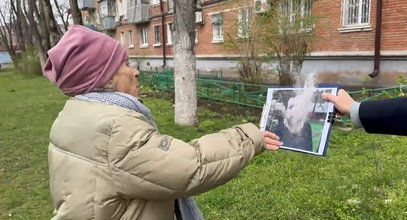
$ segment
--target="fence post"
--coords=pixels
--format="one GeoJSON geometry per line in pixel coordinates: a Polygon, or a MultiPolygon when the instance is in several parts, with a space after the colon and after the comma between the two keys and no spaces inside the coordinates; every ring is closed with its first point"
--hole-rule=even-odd
{"type": "Polygon", "coordinates": [[[205,82],[206,92],[208,99],[209,97],[209,93],[208,82],[206,79],[205,82]]]}
{"type": "Polygon", "coordinates": [[[239,82],[238,87],[238,98],[237,96],[238,100],[238,106],[240,106],[240,97],[241,89],[241,85],[239,82]]]}
{"type": "Polygon", "coordinates": [[[166,78],[166,90],[169,91],[170,90],[169,87],[169,75],[167,75],[166,78]]]}

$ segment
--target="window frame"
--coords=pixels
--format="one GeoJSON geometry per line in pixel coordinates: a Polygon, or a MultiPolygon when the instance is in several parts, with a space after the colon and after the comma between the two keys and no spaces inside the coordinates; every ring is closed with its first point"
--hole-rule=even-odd
{"type": "MultiPolygon", "coordinates": [[[[300,16],[303,17],[308,16],[312,16],[313,2],[312,0],[288,0],[290,1],[285,1],[281,2],[280,7],[279,5],[281,13],[286,13],[289,19],[288,23],[293,24],[293,21],[294,23],[297,16],[297,11],[296,7],[298,6],[294,5],[300,3],[299,8],[300,16]]],[[[299,33],[300,32],[308,32],[312,30],[314,25],[308,26],[310,27],[305,27],[305,25],[302,20],[301,20],[299,33]]]]}
{"type": "Polygon", "coordinates": [[[219,12],[217,13],[211,14],[212,22],[212,43],[220,43],[224,42],[224,18],[224,14],[223,12],[219,12]],[[219,16],[219,18],[216,18],[216,16],[219,16]]]}
{"type": "Polygon", "coordinates": [[[134,41],[133,32],[134,31],[130,30],[128,32],[128,48],[134,48],[134,41]]]}
{"type": "Polygon", "coordinates": [[[125,35],[123,30],[121,33],[120,31],[120,44],[123,46],[125,46],[125,35]]]}
{"type": "Polygon", "coordinates": [[[148,39],[148,28],[146,27],[141,27],[140,30],[140,48],[147,48],[149,46],[148,39]]]}
{"type": "Polygon", "coordinates": [[[342,7],[342,26],[345,27],[350,27],[363,26],[370,25],[371,0],[343,0],[342,7]],[[353,17],[349,17],[349,13],[353,13],[351,11],[351,7],[355,8],[356,7],[358,8],[357,13],[356,11],[354,12],[358,15],[353,15],[358,20],[355,22],[351,22],[352,18],[353,17]],[[368,21],[364,22],[362,21],[363,17],[363,14],[364,4],[367,4],[367,8],[368,7],[366,16],[368,21]],[[350,1],[360,1],[355,5],[351,5],[350,1]]]}
{"type": "Polygon", "coordinates": [[[160,1],[158,0],[150,0],[150,5],[155,6],[156,6],[160,5],[160,1]]]}
{"type": "Polygon", "coordinates": [[[167,40],[166,45],[170,46],[170,44],[171,46],[173,42],[172,41],[173,27],[173,23],[171,22],[167,22],[169,23],[166,23],[167,32],[166,33],[167,40]]]}
{"type": "Polygon", "coordinates": [[[354,6],[349,6],[350,2],[351,1],[355,1],[357,0],[344,0],[342,1],[341,10],[342,10],[341,15],[341,26],[338,30],[342,33],[352,32],[357,31],[370,31],[372,30],[371,21],[371,6],[372,8],[371,0],[359,0],[359,2],[357,6],[358,7],[357,16],[357,21],[355,22],[349,22],[350,19],[348,15],[350,11],[349,7],[356,7],[354,6]],[[368,8],[365,12],[366,17],[367,21],[366,22],[362,22],[363,16],[363,11],[364,7],[362,6],[366,3],[368,8]]]}
{"type": "Polygon", "coordinates": [[[161,44],[161,25],[155,25],[153,26],[154,32],[154,42],[153,46],[161,46],[162,42],[161,44]]]}
{"type": "Polygon", "coordinates": [[[238,38],[243,39],[248,39],[250,36],[250,24],[251,18],[253,11],[251,7],[246,7],[248,8],[241,8],[238,13],[238,28],[237,32],[238,38]],[[247,32],[244,32],[245,31],[247,32]]]}
{"type": "Polygon", "coordinates": [[[167,12],[169,13],[173,13],[174,11],[174,4],[173,0],[167,0],[167,12]]]}

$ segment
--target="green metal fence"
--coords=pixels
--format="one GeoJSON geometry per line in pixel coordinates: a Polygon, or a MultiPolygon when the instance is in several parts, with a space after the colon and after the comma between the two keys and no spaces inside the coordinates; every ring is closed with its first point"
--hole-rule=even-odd
{"type": "Polygon", "coordinates": [[[350,91],[349,93],[354,99],[359,101],[359,102],[378,99],[383,98],[388,98],[398,96],[404,96],[407,91],[407,85],[400,85],[398,86],[385,88],[369,89],[364,89],[356,91],[350,91]]]}
{"type": "MultiPolygon", "coordinates": [[[[266,101],[267,90],[271,85],[246,84],[246,83],[229,81],[225,80],[202,78],[196,78],[197,88],[197,96],[199,97],[226,102],[233,103],[239,105],[261,108],[266,101]]],[[[140,78],[143,82],[151,85],[155,90],[168,91],[172,92],[174,89],[174,79],[172,74],[154,73],[142,71],[140,78]]]]}
{"type": "MultiPolygon", "coordinates": [[[[273,87],[269,85],[251,84],[215,79],[201,78],[197,76],[197,93],[198,97],[206,98],[235,104],[245,106],[249,106],[259,108],[263,108],[263,106],[266,101],[267,93],[267,89],[273,87]]],[[[169,70],[157,72],[147,71],[142,71],[139,78],[145,83],[150,84],[153,88],[157,90],[173,92],[174,90],[174,82],[173,71],[169,70]]],[[[403,95],[407,90],[407,85],[401,85],[396,87],[373,89],[364,89],[357,91],[353,91],[349,92],[354,99],[360,101],[392,97],[403,95]]]]}

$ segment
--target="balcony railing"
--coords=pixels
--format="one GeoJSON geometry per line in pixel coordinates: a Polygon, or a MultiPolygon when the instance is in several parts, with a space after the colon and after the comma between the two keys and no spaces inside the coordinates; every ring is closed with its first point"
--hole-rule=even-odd
{"type": "Polygon", "coordinates": [[[132,8],[129,8],[128,10],[127,19],[129,23],[141,23],[149,21],[150,17],[150,5],[148,4],[139,4],[132,8]]]}
{"type": "Polygon", "coordinates": [[[101,24],[102,31],[103,30],[111,30],[116,28],[116,26],[115,17],[113,16],[108,16],[100,18],[101,24]]]}
{"type": "Polygon", "coordinates": [[[93,0],[78,0],[78,6],[80,10],[95,9],[95,1],[93,0]]]}

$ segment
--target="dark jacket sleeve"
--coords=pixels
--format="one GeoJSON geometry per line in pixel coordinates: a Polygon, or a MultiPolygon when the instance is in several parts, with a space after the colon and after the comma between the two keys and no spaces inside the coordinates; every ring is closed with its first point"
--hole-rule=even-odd
{"type": "Polygon", "coordinates": [[[396,98],[383,100],[371,101],[362,102],[359,109],[359,116],[365,130],[369,133],[393,134],[396,135],[407,135],[407,96],[402,98],[396,98]]]}

